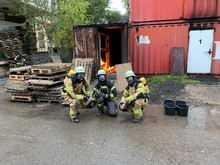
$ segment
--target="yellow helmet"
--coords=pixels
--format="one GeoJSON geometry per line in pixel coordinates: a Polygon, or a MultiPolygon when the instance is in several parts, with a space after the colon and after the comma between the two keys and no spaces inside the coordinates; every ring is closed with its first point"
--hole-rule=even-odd
{"type": "Polygon", "coordinates": [[[140,80],[143,84],[146,84],[147,83],[145,78],[143,77],[141,77],[140,80]]]}
{"type": "Polygon", "coordinates": [[[75,73],[75,71],[71,69],[68,73],[68,75],[69,77],[75,73]]]}

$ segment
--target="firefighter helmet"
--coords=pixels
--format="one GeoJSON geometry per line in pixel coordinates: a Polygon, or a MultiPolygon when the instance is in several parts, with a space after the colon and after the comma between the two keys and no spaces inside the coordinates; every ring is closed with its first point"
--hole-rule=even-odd
{"type": "Polygon", "coordinates": [[[125,77],[127,78],[128,77],[135,76],[134,72],[131,70],[127,70],[129,71],[126,71],[125,77]]]}
{"type": "Polygon", "coordinates": [[[77,66],[75,69],[75,73],[85,73],[85,69],[81,66],[77,66]]]}
{"type": "Polygon", "coordinates": [[[100,75],[106,75],[106,72],[105,71],[101,69],[102,70],[99,70],[97,75],[99,76],[100,75]]]}

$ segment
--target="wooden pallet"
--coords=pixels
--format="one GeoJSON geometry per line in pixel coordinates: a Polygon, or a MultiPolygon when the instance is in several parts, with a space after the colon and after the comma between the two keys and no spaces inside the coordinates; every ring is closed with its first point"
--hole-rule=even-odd
{"type": "Polygon", "coordinates": [[[12,68],[9,70],[10,74],[29,74],[30,72],[31,66],[22,66],[24,67],[12,68]]]}
{"type": "Polygon", "coordinates": [[[64,100],[52,100],[40,99],[36,99],[37,102],[45,102],[52,103],[52,102],[56,103],[60,103],[64,100]]]}
{"type": "Polygon", "coordinates": [[[32,65],[32,69],[42,69],[57,70],[61,69],[70,68],[71,67],[71,63],[44,63],[46,64],[32,65]]]}
{"type": "Polygon", "coordinates": [[[11,100],[14,101],[28,102],[32,102],[33,101],[33,97],[31,96],[11,96],[11,100]]]}
{"type": "Polygon", "coordinates": [[[34,74],[40,75],[38,74],[45,75],[49,75],[57,73],[64,72],[70,70],[70,67],[66,68],[58,69],[31,69],[31,73],[34,74]]]}
{"type": "Polygon", "coordinates": [[[77,66],[81,66],[84,67],[85,71],[85,78],[90,84],[91,79],[92,69],[93,69],[94,59],[92,58],[77,58],[73,59],[73,65],[75,69],[77,66]]]}
{"type": "Polygon", "coordinates": [[[29,83],[33,85],[43,85],[48,86],[52,85],[59,84],[63,83],[63,80],[59,80],[55,81],[51,80],[36,80],[32,79],[34,80],[30,79],[32,80],[28,80],[29,83]]]}
{"type": "Polygon", "coordinates": [[[29,78],[29,75],[9,75],[9,80],[17,80],[21,81],[26,80],[29,78]]]}
{"type": "Polygon", "coordinates": [[[29,79],[33,79],[44,80],[63,80],[67,74],[67,72],[62,72],[64,73],[60,73],[49,75],[33,75],[29,77],[29,79]]]}

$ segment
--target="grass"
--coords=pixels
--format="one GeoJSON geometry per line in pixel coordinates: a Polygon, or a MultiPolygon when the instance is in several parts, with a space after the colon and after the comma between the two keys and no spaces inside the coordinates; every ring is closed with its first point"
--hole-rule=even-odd
{"type": "Polygon", "coordinates": [[[201,82],[191,79],[190,76],[187,75],[177,76],[170,74],[165,74],[163,75],[159,75],[151,76],[146,78],[148,83],[155,84],[157,84],[158,85],[163,83],[167,81],[175,81],[184,83],[193,84],[198,84],[201,82]]]}

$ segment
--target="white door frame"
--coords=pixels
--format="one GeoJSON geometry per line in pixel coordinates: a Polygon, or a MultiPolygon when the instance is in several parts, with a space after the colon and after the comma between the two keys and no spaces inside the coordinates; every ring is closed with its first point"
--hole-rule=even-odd
{"type": "Polygon", "coordinates": [[[187,73],[202,73],[204,74],[211,73],[212,52],[213,48],[214,33],[214,29],[211,29],[207,30],[194,30],[189,32],[189,48],[188,52],[187,69],[187,73]]]}

